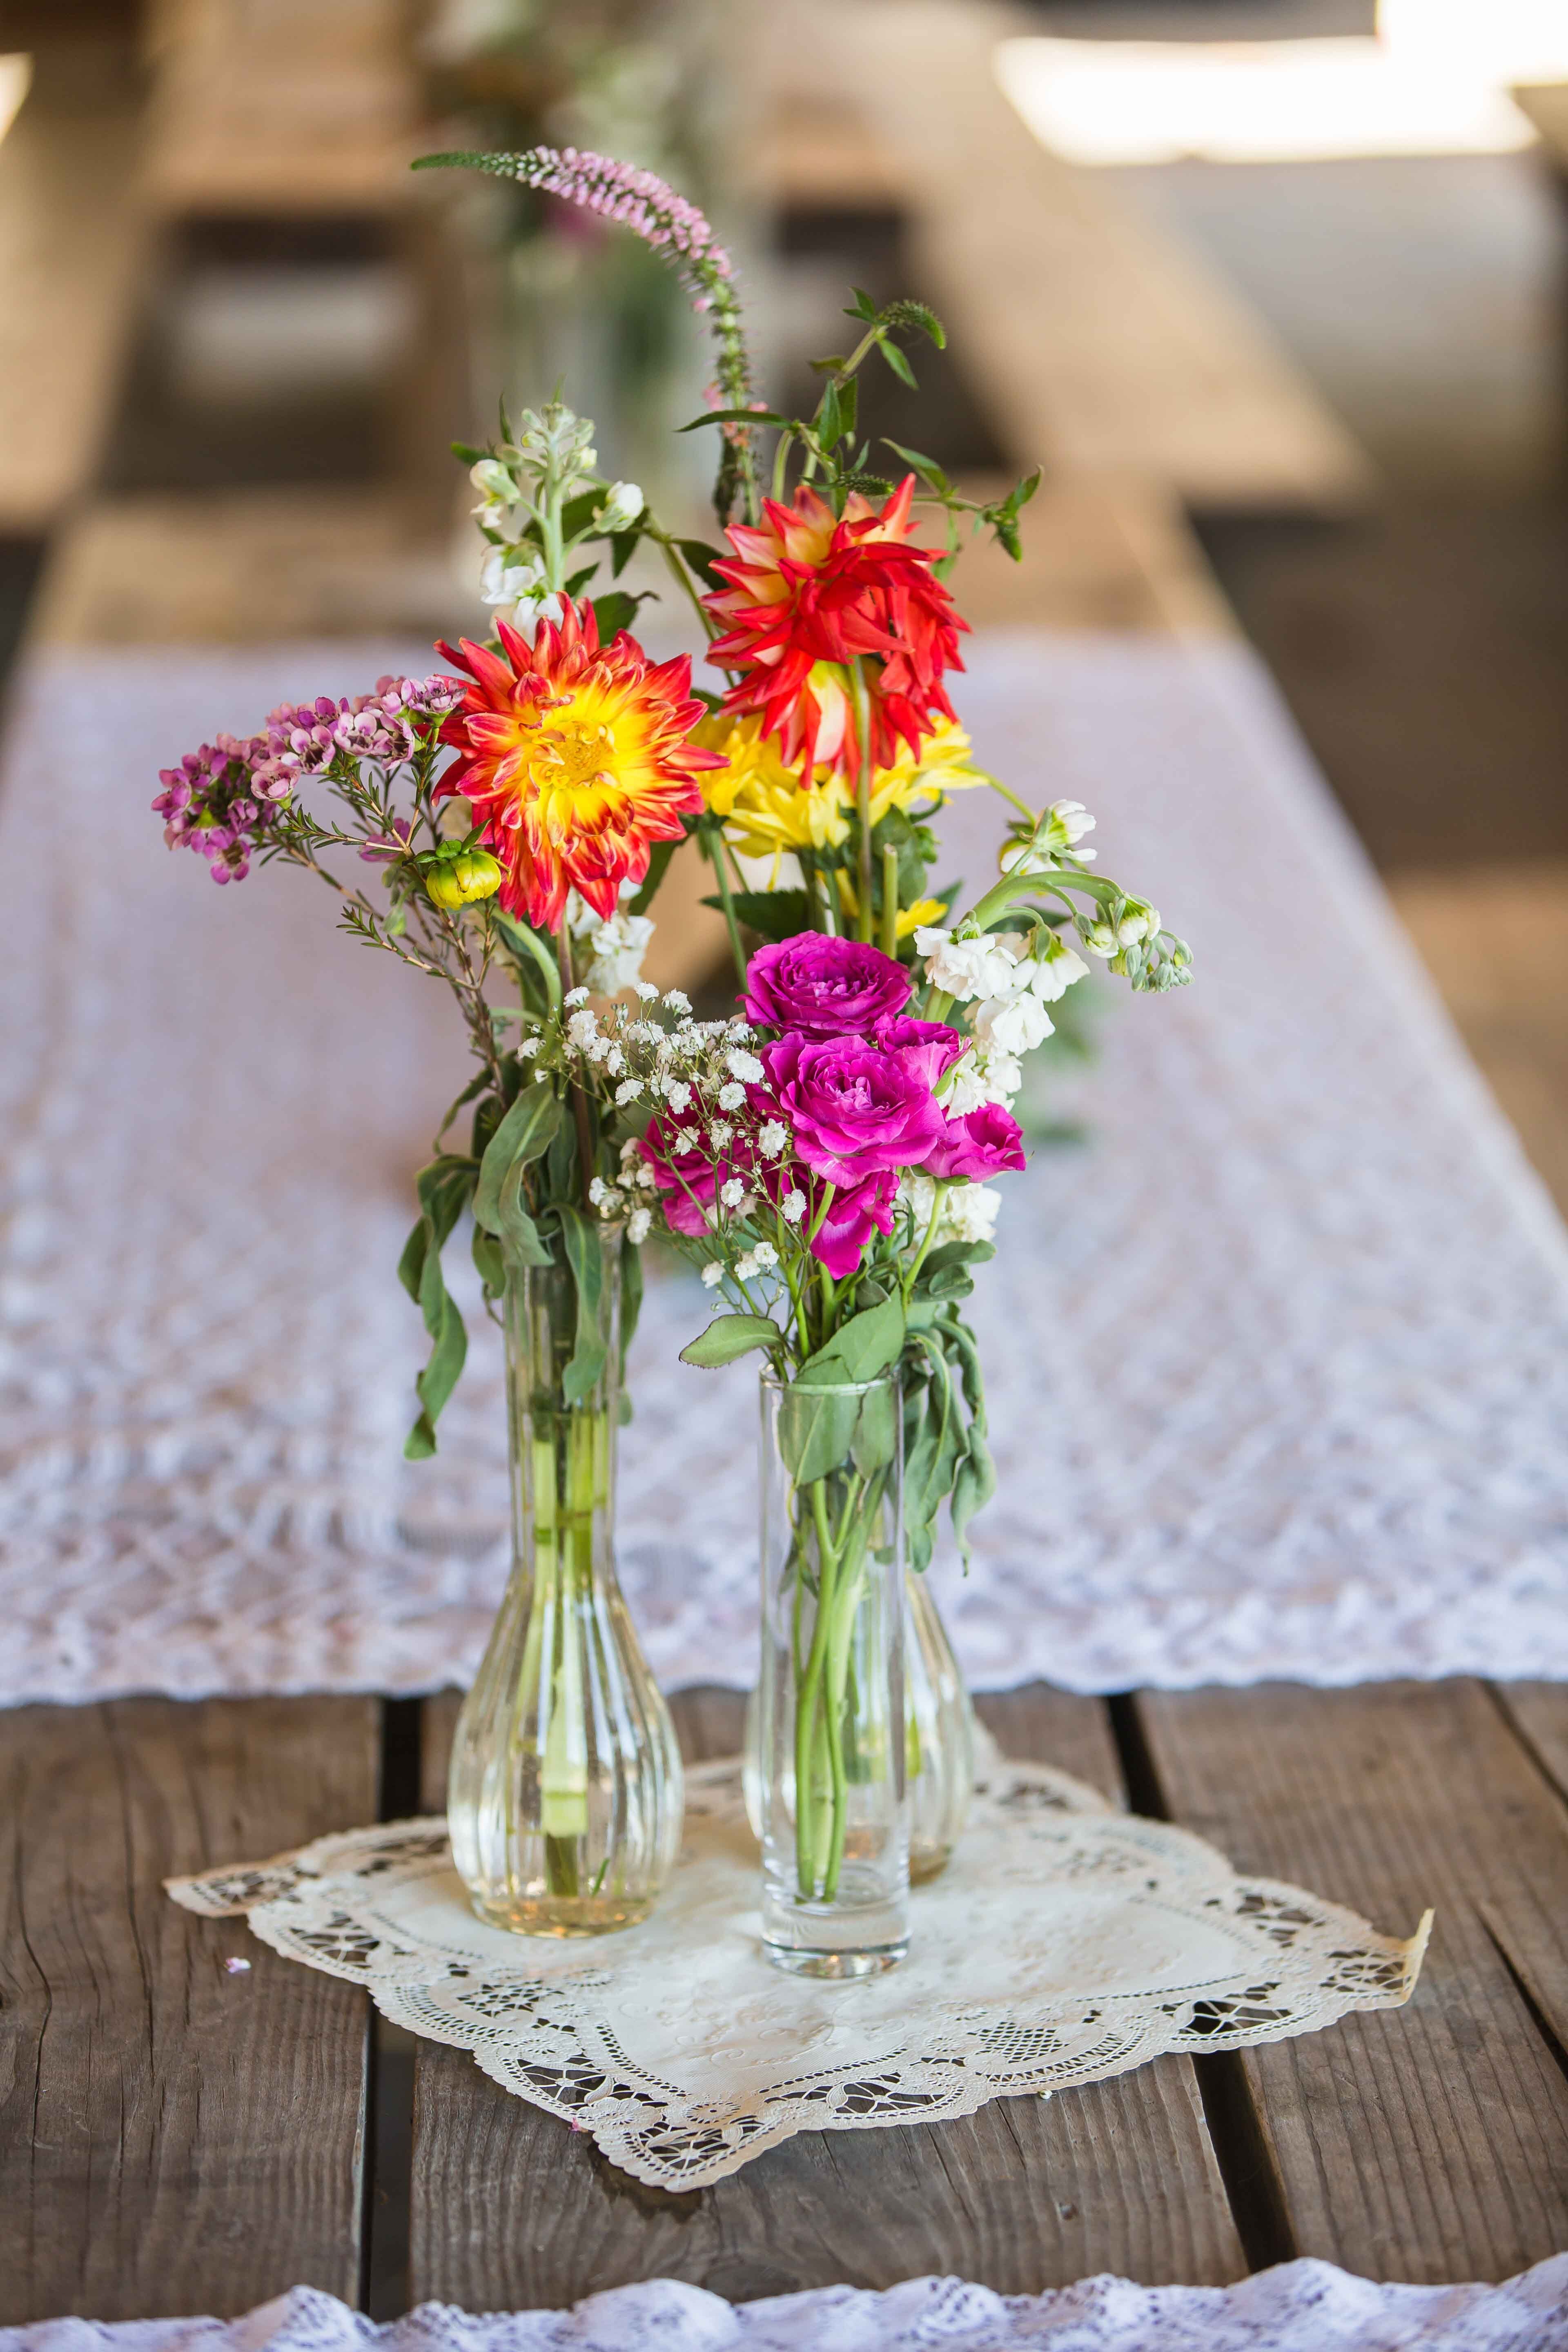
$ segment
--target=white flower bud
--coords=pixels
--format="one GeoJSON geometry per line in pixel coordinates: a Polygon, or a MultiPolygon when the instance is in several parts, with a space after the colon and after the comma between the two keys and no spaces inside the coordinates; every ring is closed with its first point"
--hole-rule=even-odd
{"type": "Polygon", "coordinates": [[[640,488],[634,482],[617,481],[612,487],[604,506],[597,512],[595,520],[600,528],[610,532],[624,531],[641,516],[646,502],[640,488]]]}

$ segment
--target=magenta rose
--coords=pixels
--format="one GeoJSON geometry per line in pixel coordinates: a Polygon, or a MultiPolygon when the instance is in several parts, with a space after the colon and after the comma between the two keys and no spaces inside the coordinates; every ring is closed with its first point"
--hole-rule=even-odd
{"type": "Polygon", "coordinates": [[[896,1171],[886,1171],[850,1189],[837,1189],[810,1244],[811,1253],[837,1281],[858,1270],[874,1228],[886,1234],[891,1232],[899,1180],[896,1171]]]}
{"type": "Polygon", "coordinates": [[[924,1163],[924,1172],[935,1179],[979,1181],[1003,1171],[1022,1170],[1026,1164],[1021,1129],[1011,1114],[1000,1105],[986,1104],[961,1118],[949,1118],[938,1140],[924,1163]]]}
{"type": "Polygon", "coordinates": [[[850,1036],[816,1040],[792,1034],[762,1050],[771,1094],[791,1130],[798,1158],[836,1185],[854,1188],[882,1171],[922,1164],[942,1133],[942,1115],[926,1082],[900,1058],[850,1036]]]}
{"type": "Polygon", "coordinates": [[[808,932],[759,949],[749,963],[743,1007],[747,1018],[757,1024],[816,1038],[868,1034],[879,1020],[900,1011],[910,999],[912,980],[904,967],[868,944],[808,932]]]}
{"type": "Polygon", "coordinates": [[[902,1014],[879,1021],[874,1031],[875,1042],[883,1051],[897,1055],[932,1089],[947,1069],[965,1053],[971,1041],[948,1024],[923,1021],[902,1014]]]}

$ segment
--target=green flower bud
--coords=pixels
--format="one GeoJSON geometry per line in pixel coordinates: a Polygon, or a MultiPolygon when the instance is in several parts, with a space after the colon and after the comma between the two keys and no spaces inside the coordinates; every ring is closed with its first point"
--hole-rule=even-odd
{"type": "Polygon", "coordinates": [[[442,861],[425,873],[425,889],[433,904],[450,912],[465,905],[494,895],[500,885],[502,871],[492,854],[476,847],[442,861]]]}

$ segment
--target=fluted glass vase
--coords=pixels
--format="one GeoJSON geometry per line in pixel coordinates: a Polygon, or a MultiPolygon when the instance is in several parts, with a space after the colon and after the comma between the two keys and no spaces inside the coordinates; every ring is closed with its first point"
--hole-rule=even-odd
{"type": "Polygon", "coordinates": [[[504,1301],[514,1554],[510,1582],[476,1679],[458,1717],[448,1775],[448,1821],[455,1863],[477,1913],[489,1923],[527,1934],[574,1937],[613,1932],[645,1918],[674,1864],[680,1835],[684,1785],[669,1713],[645,1658],[616,1578],[614,1532],[619,1382],[620,1228],[599,1228],[597,1330],[604,1360],[584,1360],[577,1285],[566,1265],[510,1266],[504,1301]]]}
{"type": "Polygon", "coordinates": [[[897,1372],[869,1383],[828,1387],[762,1381],[762,1647],[758,1705],[763,1938],[768,1958],[784,1970],[821,1977],[861,1977],[892,1966],[907,1952],[909,1934],[909,1811],[905,1775],[901,1412],[897,1372]]]}

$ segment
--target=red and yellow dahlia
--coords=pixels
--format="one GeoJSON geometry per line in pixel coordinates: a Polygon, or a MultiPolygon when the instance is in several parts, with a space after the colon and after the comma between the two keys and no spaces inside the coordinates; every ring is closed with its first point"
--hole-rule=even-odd
{"type": "Polygon", "coordinates": [[[684,815],[702,812],[698,775],[722,759],[689,740],[705,708],[690,692],[689,656],[655,666],[625,631],[601,649],[592,604],[565,601],[560,625],[541,621],[532,646],[504,621],[498,624],[502,656],[466,639],[437,649],[473,681],[440,730],[440,740],[460,754],[436,786],[436,795],[466,798],[503,871],[498,902],[540,929],[556,929],[572,887],[605,919],[614,914],[622,881],[645,878],[653,843],[679,837],[684,815]]]}
{"type": "Polygon", "coordinates": [[[742,674],[723,698],[728,709],[758,716],[791,763],[808,772],[820,764],[852,779],[859,773],[860,748],[847,665],[862,659],[868,691],[872,765],[889,767],[902,745],[913,751],[952,710],[942,681],[945,669],[962,668],[957,635],[967,627],[933,569],[938,551],[910,543],[914,479],[911,474],[879,511],[860,493],[851,493],[840,519],[808,484],[797,488],[792,506],[766,500],[761,526],[731,525],[727,533],[736,554],[714,567],[728,584],[704,600],[726,628],[709,648],[711,661],[742,674]]]}

